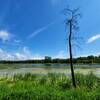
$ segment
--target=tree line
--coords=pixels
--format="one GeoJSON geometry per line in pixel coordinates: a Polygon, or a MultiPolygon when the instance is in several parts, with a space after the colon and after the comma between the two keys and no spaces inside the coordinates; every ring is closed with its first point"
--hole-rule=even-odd
{"type": "MultiPolygon", "coordinates": [[[[14,61],[8,60],[1,60],[0,63],[3,64],[12,64],[19,63],[17,64],[23,63],[27,63],[25,64],[29,63],[27,64],[33,64],[46,63],[61,63],[70,64],[70,59],[69,58],[67,59],[62,59],[58,58],[52,59],[51,57],[47,56],[46,55],[45,59],[37,60],[12,60],[14,61]]],[[[87,64],[100,63],[100,54],[99,56],[95,56],[91,55],[90,56],[84,57],[73,58],[73,63],[76,64],[80,64],[78,63],[83,64],[87,64]]]]}

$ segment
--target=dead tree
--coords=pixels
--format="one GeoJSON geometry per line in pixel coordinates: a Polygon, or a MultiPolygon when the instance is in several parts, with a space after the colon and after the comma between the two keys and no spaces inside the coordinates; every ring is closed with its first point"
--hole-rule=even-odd
{"type": "Polygon", "coordinates": [[[65,22],[68,28],[69,28],[68,31],[69,29],[68,40],[69,47],[70,61],[71,72],[72,78],[72,82],[74,87],[76,88],[75,76],[74,71],[73,63],[73,59],[72,46],[72,39],[73,31],[74,31],[78,29],[78,21],[77,21],[79,16],[81,15],[78,13],[78,10],[80,9],[72,9],[74,10],[68,9],[64,9],[64,13],[67,17],[66,22],[65,22]]]}

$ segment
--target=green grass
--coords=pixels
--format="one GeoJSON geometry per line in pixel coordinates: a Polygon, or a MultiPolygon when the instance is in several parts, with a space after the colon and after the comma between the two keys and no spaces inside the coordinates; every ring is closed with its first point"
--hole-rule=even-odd
{"type": "Polygon", "coordinates": [[[91,73],[87,75],[77,74],[75,76],[76,78],[77,88],[73,88],[71,80],[71,77],[68,77],[63,74],[48,73],[50,74],[42,76],[41,75],[33,74],[27,73],[29,74],[21,75],[22,74],[15,75],[12,77],[4,77],[0,79],[0,100],[100,100],[100,78],[98,77],[97,77],[91,73]]]}

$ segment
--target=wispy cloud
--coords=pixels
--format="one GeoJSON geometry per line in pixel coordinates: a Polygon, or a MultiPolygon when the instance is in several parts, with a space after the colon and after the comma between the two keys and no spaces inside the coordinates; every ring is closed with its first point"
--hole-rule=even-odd
{"type": "Polygon", "coordinates": [[[100,34],[96,34],[98,35],[93,36],[88,39],[87,43],[91,43],[98,39],[100,39],[100,34]]]}
{"type": "Polygon", "coordinates": [[[10,32],[6,30],[0,30],[0,42],[2,42],[4,44],[14,46],[22,45],[23,43],[21,40],[17,39],[17,37],[13,34],[10,32]]]}
{"type": "Polygon", "coordinates": [[[28,38],[32,38],[44,31],[55,23],[55,21],[52,22],[47,25],[43,27],[38,29],[28,36],[28,38]]]}
{"type": "Polygon", "coordinates": [[[0,48],[0,60],[23,60],[36,59],[43,59],[44,57],[39,54],[35,53],[37,54],[32,54],[28,47],[24,47],[20,50],[22,51],[18,51],[11,53],[13,52],[7,52],[7,51],[0,48]]]}
{"type": "Polygon", "coordinates": [[[57,54],[58,55],[53,56],[53,58],[66,58],[67,56],[66,52],[64,50],[60,50],[57,54]]]}
{"type": "MultiPolygon", "coordinates": [[[[39,59],[37,60],[42,59],[44,59],[45,54],[44,56],[39,54],[40,53],[35,53],[34,55],[28,47],[22,47],[22,48],[19,52],[19,50],[15,52],[6,52],[8,51],[1,48],[0,49],[0,60],[28,60],[31,59],[29,60],[35,59],[39,59]]],[[[51,57],[53,58],[66,58],[66,54],[64,50],[62,50],[60,51],[55,55],[51,57]]]]}
{"type": "Polygon", "coordinates": [[[8,41],[10,40],[12,36],[8,31],[4,30],[0,30],[0,38],[3,42],[8,41]]]}
{"type": "Polygon", "coordinates": [[[47,26],[46,26],[44,27],[43,27],[35,31],[30,35],[29,36],[28,38],[32,38],[39,34],[41,32],[47,29],[47,26]]]}

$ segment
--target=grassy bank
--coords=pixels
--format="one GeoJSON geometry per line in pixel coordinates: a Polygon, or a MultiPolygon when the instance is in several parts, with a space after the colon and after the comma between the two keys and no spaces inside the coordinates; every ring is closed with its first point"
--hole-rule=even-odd
{"type": "Polygon", "coordinates": [[[44,76],[28,74],[23,75],[17,74],[19,75],[15,75],[12,77],[4,77],[0,79],[0,100],[100,100],[100,78],[97,77],[91,73],[87,75],[77,74],[76,75],[76,79],[77,87],[75,90],[72,86],[71,79],[70,77],[67,77],[63,74],[55,74],[49,73],[48,75],[44,76]]]}

